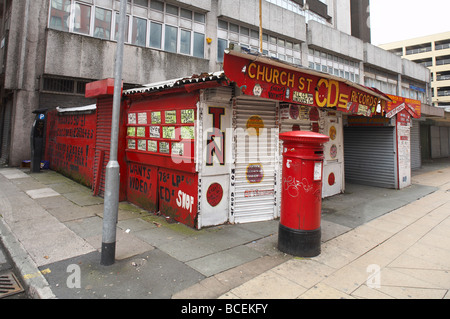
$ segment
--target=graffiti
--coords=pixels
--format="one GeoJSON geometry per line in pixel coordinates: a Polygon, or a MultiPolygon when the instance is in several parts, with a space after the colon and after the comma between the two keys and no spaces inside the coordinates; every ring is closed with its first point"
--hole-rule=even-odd
{"type": "Polygon", "coordinates": [[[213,160],[214,156],[216,156],[218,160],[220,165],[225,165],[225,132],[221,130],[222,123],[221,122],[221,118],[225,113],[225,109],[222,107],[209,107],[209,114],[212,115],[212,124],[213,132],[208,133],[207,137],[206,158],[206,165],[210,166],[214,165],[213,160]]]}
{"type": "Polygon", "coordinates": [[[176,200],[176,203],[179,208],[185,209],[192,213],[192,209],[194,204],[194,197],[189,195],[186,193],[180,190],[178,192],[178,196],[176,200]]]}
{"type": "Polygon", "coordinates": [[[304,177],[301,182],[294,177],[290,176],[286,178],[284,178],[283,185],[285,191],[292,197],[298,197],[300,194],[301,189],[303,189],[305,193],[309,193],[313,190],[313,186],[309,184],[308,180],[304,177]]]}
{"type": "Polygon", "coordinates": [[[83,184],[91,187],[93,174],[92,170],[94,157],[96,114],[90,114],[68,115],[60,116],[56,110],[48,113],[46,156],[46,158],[50,163],[50,168],[67,175],[83,184]]]}

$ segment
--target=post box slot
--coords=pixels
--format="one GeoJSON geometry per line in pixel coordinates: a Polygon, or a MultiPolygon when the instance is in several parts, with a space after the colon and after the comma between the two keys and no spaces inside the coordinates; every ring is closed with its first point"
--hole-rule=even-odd
{"type": "Polygon", "coordinates": [[[315,154],[318,155],[323,155],[323,151],[315,151],[315,154]]]}

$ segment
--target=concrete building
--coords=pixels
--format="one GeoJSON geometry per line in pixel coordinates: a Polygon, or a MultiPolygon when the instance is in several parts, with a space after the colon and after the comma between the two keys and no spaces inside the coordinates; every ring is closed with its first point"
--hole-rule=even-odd
{"type": "MultiPolygon", "coordinates": [[[[0,112],[0,162],[15,166],[30,158],[30,132],[35,109],[87,105],[95,102],[84,98],[85,83],[111,77],[113,72],[119,0],[0,0],[1,19],[0,28],[1,45],[0,52],[1,67],[0,78],[1,97],[0,112]]],[[[431,102],[430,73],[428,69],[370,44],[370,27],[367,23],[369,14],[369,0],[262,0],[263,53],[286,62],[339,76],[353,82],[377,88],[386,93],[418,98],[425,106],[425,113],[435,114],[432,108],[427,109],[431,102]]],[[[245,48],[259,50],[259,0],[128,0],[128,23],[124,56],[124,87],[129,88],[137,85],[221,70],[224,49],[234,43],[245,48]]]]}
{"type": "MultiPolygon", "coordinates": [[[[421,151],[423,159],[444,158],[450,156],[450,54],[450,32],[446,32],[437,34],[380,45],[380,47],[401,57],[406,60],[409,60],[422,65],[430,70],[431,76],[432,104],[435,106],[446,110],[444,117],[438,118],[423,118],[420,122],[420,130],[422,145],[421,151]]],[[[403,91],[404,96],[410,95],[411,98],[416,98],[421,91],[417,91],[414,86],[410,86],[409,92],[403,91]]]]}
{"type": "Polygon", "coordinates": [[[432,101],[435,106],[442,107],[450,107],[450,31],[442,33],[411,39],[380,45],[380,47],[401,57],[412,61],[422,65],[430,69],[432,77],[431,79],[432,85],[432,101]]]}

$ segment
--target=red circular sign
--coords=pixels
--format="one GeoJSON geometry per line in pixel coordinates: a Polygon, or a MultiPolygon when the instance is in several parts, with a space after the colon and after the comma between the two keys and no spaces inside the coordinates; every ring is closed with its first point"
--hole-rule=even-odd
{"type": "Polygon", "coordinates": [[[334,173],[330,173],[328,177],[328,183],[331,187],[332,186],[335,184],[335,175],[334,173]]]}
{"type": "Polygon", "coordinates": [[[263,168],[262,168],[261,164],[249,164],[246,171],[246,175],[248,182],[253,184],[255,183],[259,183],[263,180],[264,176],[263,168]]]}
{"type": "Polygon", "coordinates": [[[207,197],[207,201],[212,207],[216,207],[221,201],[223,197],[223,190],[222,186],[218,183],[214,183],[209,186],[206,196],[207,197]]]}

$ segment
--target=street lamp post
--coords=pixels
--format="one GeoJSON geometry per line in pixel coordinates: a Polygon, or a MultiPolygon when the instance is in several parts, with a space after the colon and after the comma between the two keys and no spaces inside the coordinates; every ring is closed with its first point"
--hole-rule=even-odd
{"type": "Polygon", "coordinates": [[[117,47],[116,52],[114,74],[114,89],[113,102],[112,121],[110,151],[110,158],[106,168],[106,174],[104,204],[103,229],[102,236],[101,264],[107,266],[113,265],[115,261],[116,241],[116,227],[118,216],[119,190],[120,186],[119,164],[117,160],[120,111],[122,88],[123,55],[124,47],[124,38],[127,0],[120,0],[120,9],[117,47]]]}

